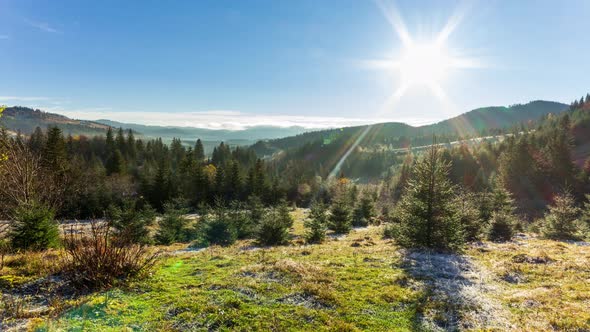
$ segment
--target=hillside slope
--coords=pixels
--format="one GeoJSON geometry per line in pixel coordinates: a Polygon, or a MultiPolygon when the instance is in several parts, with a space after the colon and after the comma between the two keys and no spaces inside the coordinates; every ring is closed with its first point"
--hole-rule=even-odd
{"type": "Polygon", "coordinates": [[[66,135],[83,135],[92,136],[105,134],[108,126],[103,124],[91,121],[71,119],[65,116],[33,109],[26,107],[15,106],[4,109],[3,115],[0,119],[0,124],[10,130],[16,132],[20,131],[21,133],[26,135],[30,134],[38,127],[44,129],[50,126],[58,126],[66,135]]]}
{"type": "Polygon", "coordinates": [[[62,115],[25,107],[15,106],[6,108],[4,115],[0,120],[0,125],[13,132],[20,132],[26,135],[30,134],[38,127],[44,129],[50,126],[57,126],[67,135],[84,135],[89,136],[104,135],[109,126],[115,128],[131,129],[139,136],[150,138],[161,138],[168,143],[173,138],[179,138],[191,145],[199,138],[204,141],[209,142],[211,146],[223,141],[233,145],[250,145],[261,139],[275,139],[300,134],[308,130],[304,128],[296,126],[286,128],[269,126],[258,126],[240,130],[209,129],[192,127],[162,126],[152,126],[129,123],[125,123],[109,120],[101,120],[93,121],[72,119],[62,115]]]}
{"type": "Polygon", "coordinates": [[[521,124],[530,124],[536,122],[543,116],[549,114],[558,114],[567,110],[569,105],[556,102],[546,101],[533,101],[526,104],[519,104],[506,107],[491,107],[479,108],[450,119],[433,124],[415,127],[402,123],[383,123],[370,126],[359,126],[325,130],[306,133],[296,136],[262,142],[258,142],[255,146],[258,155],[267,155],[286,149],[303,147],[308,144],[321,141],[328,144],[336,140],[347,142],[366,130],[371,133],[364,138],[364,145],[383,144],[387,145],[391,144],[395,147],[404,147],[410,145],[421,145],[428,144],[432,139],[433,134],[454,139],[464,136],[473,135],[478,136],[497,129],[502,129],[521,124]]]}

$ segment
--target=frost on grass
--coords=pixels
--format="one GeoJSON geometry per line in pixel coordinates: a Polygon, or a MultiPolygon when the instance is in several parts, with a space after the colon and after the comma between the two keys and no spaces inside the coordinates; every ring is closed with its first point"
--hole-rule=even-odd
{"type": "Polygon", "coordinates": [[[510,322],[510,313],[488,295],[496,290],[491,282],[492,276],[483,269],[477,266],[468,257],[452,254],[434,253],[422,251],[406,251],[404,255],[403,267],[415,278],[421,280],[425,283],[427,299],[423,302],[424,306],[419,320],[424,329],[438,331],[475,330],[509,330],[513,328],[510,322]]]}
{"type": "Polygon", "coordinates": [[[26,331],[29,323],[31,319],[51,314],[53,305],[62,301],[75,298],[77,295],[69,283],[62,279],[57,277],[44,277],[30,282],[18,287],[11,289],[0,289],[0,331],[26,331]]]}

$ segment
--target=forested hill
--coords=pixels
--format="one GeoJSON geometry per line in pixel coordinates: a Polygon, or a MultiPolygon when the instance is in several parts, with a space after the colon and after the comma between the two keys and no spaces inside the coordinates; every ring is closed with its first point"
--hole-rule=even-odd
{"type": "Polygon", "coordinates": [[[0,125],[11,131],[20,132],[25,135],[32,134],[37,126],[44,130],[50,126],[58,126],[65,135],[81,135],[90,136],[105,135],[108,127],[128,129],[132,130],[139,136],[150,138],[161,138],[165,142],[171,142],[173,138],[179,138],[192,146],[197,139],[201,139],[205,144],[206,150],[210,152],[213,146],[223,141],[232,145],[250,145],[261,139],[273,139],[300,134],[308,130],[302,127],[294,126],[286,128],[275,126],[257,126],[241,130],[223,130],[189,127],[167,126],[152,126],[129,123],[123,123],[105,119],[96,121],[78,120],[61,115],[21,106],[16,106],[5,109],[4,116],[0,119],[0,125]]]}
{"type": "MultiPolygon", "coordinates": [[[[232,145],[249,145],[261,140],[253,146],[256,153],[262,156],[289,149],[299,148],[309,144],[334,145],[338,142],[346,142],[349,146],[368,126],[361,126],[306,132],[306,128],[298,127],[283,128],[264,126],[254,127],[239,131],[206,129],[189,127],[150,126],[104,120],[92,121],[71,119],[61,115],[23,107],[15,106],[6,109],[0,121],[0,125],[14,132],[20,132],[26,135],[30,134],[38,127],[44,129],[50,126],[58,126],[65,135],[82,135],[89,136],[104,135],[109,126],[116,128],[131,129],[139,136],[150,138],[162,138],[164,142],[171,142],[173,138],[179,138],[187,144],[191,145],[199,138],[203,141],[207,153],[211,152],[214,146],[223,141],[232,145]]],[[[498,132],[498,129],[524,124],[530,126],[542,116],[551,113],[555,114],[566,110],[568,106],[560,103],[547,101],[534,101],[526,104],[513,105],[509,107],[490,107],[476,109],[462,115],[430,125],[415,127],[402,123],[385,123],[373,125],[367,135],[363,135],[363,145],[384,145],[395,148],[428,144],[435,133],[444,142],[467,136],[477,136],[498,132]]]]}
{"type": "Polygon", "coordinates": [[[4,110],[3,115],[0,119],[0,125],[12,131],[28,135],[33,133],[37,127],[45,129],[49,126],[56,126],[62,130],[66,135],[84,135],[88,136],[105,135],[108,126],[103,124],[91,121],[72,119],[62,115],[46,112],[36,109],[25,107],[16,106],[14,107],[9,107],[4,110]]]}
{"type": "Polygon", "coordinates": [[[438,123],[421,127],[423,129],[437,133],[445,134],[452,133],[457,133],[461,135],[476,135],[491,129],[496,129],[507,128],[522,123],[536,122],[543,116],[547,114],[557,114],[567,110],[569,105],[556,102],[539,100],[537,101],[532,101],[526,104],[518,104],[507,107],[491,107],[479,108],[450,119],[445,120],[438,123]]]}
{"type": "MultiPolygon", "coordinates": [[[[452,140],[467,136],[478,136],[497,133],[504,129],[522,124],[526,126],[532,126],[543,116],[549,114],[557,114],[567,110],[569,105],[556,102],[538,100],[524,104],[518,104],[507,107],[491,107],[479,108],[450,119],[429,125],[415,127],[402,123],[384,123],[371,126],[370,135],[366,136],[364,145],[371,144],[378,144],[391,145],[395,147],[403,147],[411,145],[421,145],[426,144],[431,140],[433,133],[445,140],[452,140]]],[[[368,126],[358,126],[336,129],[322,130],[274,140],[259,142],[254,146],[259,155],[268,155],[283,150],[302,147],[308,144],[320,142],[328,144],[337,140],[348,141],[365,130],[368,126]]]]}

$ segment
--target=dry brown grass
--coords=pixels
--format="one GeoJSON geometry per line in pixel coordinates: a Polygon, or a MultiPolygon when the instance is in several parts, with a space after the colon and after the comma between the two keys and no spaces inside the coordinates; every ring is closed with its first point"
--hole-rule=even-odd
{"type": "Polygon", "coordinates": [[[564,330],[581,331],[590,330],[590,246],[532,238],[528,238],[506,243],[488,243],[477,248],[471,248],[468,253],[477,262],[492,272],[495,280],[493,282],[499,286],[493,296],[512,312],[516,329],[524,331],[545,331],[564,330]]]}

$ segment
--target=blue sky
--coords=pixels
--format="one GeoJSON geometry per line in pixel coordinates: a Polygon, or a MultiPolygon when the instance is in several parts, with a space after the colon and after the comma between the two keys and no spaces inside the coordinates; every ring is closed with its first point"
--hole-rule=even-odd
{"type": "Polygon", "coordinates": [[[590,91],[590,36],[590,1],[443,1],[371,1],[367,0],[229,1],[54,1],[0,0],[0,103],[36,107],[80,118],[106,118],[143,123],[235,128],[258,124],[297,124],[313,127],[391,120],[405,121],[415,124],[435,121],[482,106],[505,105],[539,99],[567,102],[590,91]],[[413,40],[426,43],[435,38],[450,20],[457,23],[444,44],[454,54],[477,61],[475,68],[450,68],[438,83],[444,93],[443,99],[426,86],[411,86],[393,103],[387,102],[402,83],[399,72],[365,65],[372,59],[394,59],[405,50],[398,34],[387,19],[388,9],[394,10],[413,40]]]}

